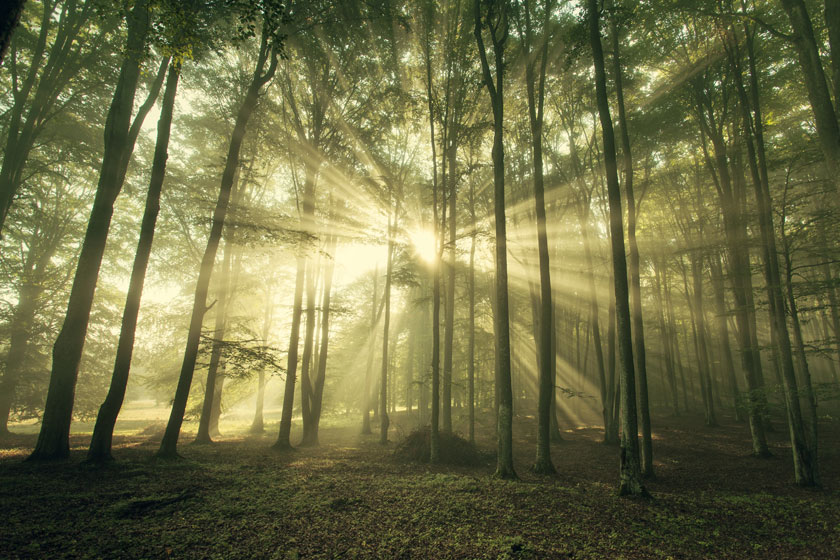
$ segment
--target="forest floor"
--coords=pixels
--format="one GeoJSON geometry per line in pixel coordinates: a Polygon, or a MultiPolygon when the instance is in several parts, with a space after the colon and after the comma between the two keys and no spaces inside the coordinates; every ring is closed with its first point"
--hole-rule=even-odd
{"type": "MultiPolygon", "coordinates": [[[[478,440],[489,460],[478,467],[431,466],[396,461],[393,444],[380,446],[377,435],[358,436],[358,422],[329,422],[321,431],[321,447],[273,453],[274,425],[264,436],[228,435],[212,445],[181,445],[182,461],[154,462],[155,436],[118,436],[115,441],[115,462],[103,468],[82,464],[89,435],[72,436],[70,461],[59,464],[22,463],[35,441],[34,434],[0,438],[0,558],[524,558],[840,558],[840,420],[822,422],[821,462],[824,490],[805,490],[794,485],[790,448],[782,426],[770,435],[774,459],[752,458],[747,427],[725,419],[720,427],[706,428],[697,417],[655,418],[654,443],[656,479],[647,482],[653,500],[617,498],[618,449],[601,444],[602,432],[591,427],[565,431],[564,442],[552,447],[557,477],[534,476],[529,470],[534,454],[534,419],[517,418],[515,439],[517,482],[493,479],[492,440],[478,440]]],[[[404,430],[390,432],[396,442],[404,430]]],[[[481,428],[492,434],[486,418],[481,428]]]]}

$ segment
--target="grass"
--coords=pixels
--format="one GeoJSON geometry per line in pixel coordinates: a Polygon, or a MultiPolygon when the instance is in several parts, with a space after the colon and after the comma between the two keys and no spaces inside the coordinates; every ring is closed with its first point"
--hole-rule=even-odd
{"type": "MultiPolygon", "coordinates": [[[[704,429],[701,419],[659,419],[656,423],[656,481],[649,483],[653,501],[616,498],[618,449],[602,445],[598,429],[569,430],[552,452],[559,476],[539,477],[528,472],[534,455],[533,421],[519,418],[516,424],[516,466],[521,482],[494,480],[492,460],[476,466],[433,466],[396,460],[393,445],[380,446],[377,435],[358,437],[358,426],[337,423],[322,430],[320,447],[278,453],[270,450],[275,428],[269,425],[265,436],[230,436],[211,446],[181,445],[182,462],[156,462],[150,459],[157,443],[145,436],[120,436],[114,464],[97,468],[82,464],[87,436],[73,436],[71,461],[59,464],[21,463],[35,438],[28,434],[0,442],[0,556],[7,558],[711,558],[840,558],[839,427],[836,422],[823,425],[823,491],[800,489],[792,484],[792,461],[783,434],[773,434],[773,460],[752,459],[745,426],[732,423],[704,429]]],[[[492,452],[492,438],[486,436],[477,443],[484,453],[492,452]]]]}

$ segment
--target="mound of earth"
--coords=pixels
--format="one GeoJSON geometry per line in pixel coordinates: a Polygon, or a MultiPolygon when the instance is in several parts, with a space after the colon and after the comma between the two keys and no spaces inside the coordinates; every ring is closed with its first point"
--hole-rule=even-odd
{"type": "MultiPolygon", "coordinates": [[[[474,444],[457,435],[439,432],[440,448],[440,463],[452,465],[474,466],[484,463],[486,458],[480,453],[474,444]]],[[[394,452],[395,457],[402,460],[414,462],[430,462],[430,441],[431,431],[429,426],[411,432],[403,441],[399,443],[394,452]]]]}

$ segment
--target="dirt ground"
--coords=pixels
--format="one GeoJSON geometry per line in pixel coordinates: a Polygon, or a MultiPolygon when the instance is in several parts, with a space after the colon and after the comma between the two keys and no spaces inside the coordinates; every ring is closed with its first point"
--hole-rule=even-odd
{"type": "MultiPolygon", "coordinates": [[[[484,436],[478,442],[488,461],[478,467],[450,467],[408,463],[394,459],[394,443],[379,445],[377,434],[360,437],[357,419],[330,419],[321,430],[321,446],[279,453],[271,450],[277,426],[269,425],[264,436],[228,434],[209,446],[190,445],[189,433],[182,438],[181,462],[152,461],[158,434],[116,437],[115,463],[100,468],[82,464],[89,435],[73,436],[71,460],[57,464],[23,463],[35,440],[34,434],[0,439],[0,558],[712,558],[840,558],[840,421],[827,419],[821,425],[821,466],[824,489],[812,490],[795,487],[790,449],[782,424],[770,435],[773,459],[752,458],[747,427],[724,417],[720,427],[706,428],[698,417],[654,418],[655,479],[647,482],[653,500],[617,498],[618,449],[601,444],[602,431],[593,427],[565,431],[563,442],[552,447],[557,477],[536,476],[529,471],[535,452],[533,418],[517,418],[515,438],[517,481],[493,480],[492,438],[484,436]]],[[[393,442],[406,433],[410,421],[405,416],[394,418],[393,442]]],[[[491,420],[485,416],[480,424],[487,433],[491,420]]]]}

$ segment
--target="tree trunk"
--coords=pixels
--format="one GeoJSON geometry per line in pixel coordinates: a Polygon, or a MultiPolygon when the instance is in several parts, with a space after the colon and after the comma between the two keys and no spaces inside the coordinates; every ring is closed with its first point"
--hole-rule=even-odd
{"type": "MultiPolygon", "coordinates": [[[[757,88],[758,78],[750,38],[747,43],[750,77],[751,97],[747,96],[736,52],[731,58],[739,98],[746,141],[748,158],[757,202],[759,227],[761,234],[765,277],[772,323],[775,335],[773,340],[779,353],[780,367],[783,377],[796,481],[800,486],[820,486],[820,479],[816,449],[817,443],[816,438],[810,443],[807,438],[800,403],[800,398],[793,360],[793,354],[786,320],[784,297],[782,293],[780,268],[773,224],[773,214],[763,136],[763,122],[757,88]]],[[[806,404],[814,405],[809,374],[805,378],[806,404]]],[[[816,433],[816,409],[810,412],[814,420],[812,430],[816,433]]],[[[792,0],[783,0],[783,4],[789,4],[792,0]]]]}
{"type": "Polygon", "coordinates": [[[263,32],[259,56],[253,77],[237,115],[229,146],[226,162],[221,181],[219,194],[213,216],[211,229],[200,267],[182,366],[170,416],[157,456],[165,459],[177,457],[177,444],[190,390],[196,362],[203,320],[207,309],[206,300],[216,255],[221,237],[236,172],[239,167],[240,153],[248,121],[256,105],[259,92],[262,86],[270,80],[275,72],[277,63],[277,52],[269,43],[267,33],[263,32]],[[270,60],[269,67],[265,70],[265,65],[270,60]]]}
{"type": "Polygon", "coordinates": [[[372,373],[373,357],[376,338],[375,328],[377,321],[377,316],[378,268],[378,264],[374,270],[371,311],[371,321],[369,329],[369,335],[370,339],[365,378],[363,402],[363,419],[362,434],[372,434],[371,426],[370,415],[371,406],[370,399],[371,395],[372,373]]]}
{"type": "MultiPolygon", "coordinates": [[[[441,257],[443,246],[443,233],[439,231],[438,214],[438,173],[436,149],[434,99],[432,93],[432,79],[431,56],[428,49],[431,39],[427,35],[426,48],[424,52],[426,76],[427,97],[430,131],[430,143],[432,155],[433,185],[433,219],[434,237],[439,246],[436,250],[436,256],[432,272],[433,277],[432,300],[432,345],[430,433],[430,463],[434,464],[439,462],[440,456],[439,427],[440,383],[440,273],[441,257]]],[[[423,409],[425,411],[425,403],[423,409]]]]}
{"type": "Polygon", "coordinates": [[[128,135],[134,98],[140,73],[141,61],[139,57],[143,51],[149,29],[149,6],[147,0],[138,0],[128,15],[128,33],[126,44],[128,56],[124,59],[105,126],[105,147],[98,185],[72,287],[64,323],[53,348],[53,361],[48,392],[38,440],[30,459],[35,460],[63,459],[69,456],[69,432],[72,415],[78,370],[87,331],[94,294],[112,216],[114,202],[122,187],[124,172],[121,167],[131,148],[128,135]]]}
{"type": "Polygon", "coordinates": [[[99,411],[87,456],[88,461],[107,461],[112,459],[111,450],[114,427],[125,396],[133,351],[138,316],[147,268],[152,247],[157,219],[160,208],[160,199],[165,175],[171,126],[180,72],[179,64],[171,63],[169,70],[158,125],[154,158],[139,238],[124,308],[120,334],[109,391],[99,411]]]}
{"type": "Polygon", "coordinates": [[[696,326],[697,347],[699,378],[703,397],[705,424],[710,427],[717,425],[712,391],[708,349],[706,332],[705,309],[703,302],[703,256],[692,256],[691,263],[691,269],[694,288],[694,318],[696,326]]]}
{"type": "MultiPolygon", "coordinates": [[[[265,394],[265,367],[261,366],[258,372],[258,384],[254,418],[250,430],[251,433],[260,434],[264,433],[264,419],[263,415],[265,394]]],[[[268,338],[272,322],[273,308],[273,284],[269,278],[264,306],[263,325],[261,337],[263,346],[268,346],[268,338]]],[[[271,259],[269,263],[271,266],[271,259]]]]}
{"type": "Polygon", "coordinates": [[[384,291],[384,303],[383,352],[381,374],[380,401],[380,443],[384,445],[388,443],[388,431],[390,423],[388,412],[388,374],[389,364],[388,360],[389,352],[389,331],[390,327],[391,287],[393,268],[394,238],[394,232],[396,228],[397,214],[399,210],[399,204],[397,204],[392,218],[391,212],[392,208],[391,197],[389,197],[388,244],[388,250],[384,291]]]}
{"type": "Polygon", "coordinates": [[[663,353],[668,389],[670,390],[674,416],[679,416],[679,404],[676,377],[674,369],[674,360],[668,327],[666,326],[662,290],[662,285],[665,279],[664,264],[658,260],[654,260],[654,280],[659,326],[661,337],[663,353]]]}
{"type": "Polygon", "coordinates": [[[309,434],[308,444],[314,446],[318,445],[319,424],[322,410],[322,403],[325,380],[327,360],[329,345],[329,329],[331,290],[335,264],[337,238],[333,235],[329,235],[326,245],[326,252],[328,261],[325,266],[321,319],[320,328],[321,328],[319,358],[317,361],[316,374],[314,381],[311,412],[312,418],[312,424],[309,434]]]}
{"type": "Polygon", "coordinates": [[[739,401],[739,392],[730,345],[725,295],[722,266],[719,253],[715,253],[714,257],[710,259],[712,282],[714,293],[719,335],[721,342],[721,349],[724,371],[729,384],[735,418],[737,422],[742,422],[743,418],[739,401]]]}
{"type": "Polygon", "coordinates": [[[445,325],[443,375],[443,393],[442,397],[443,413],[442,423],[444,433],[452,434],[452,381],[454,326],[456,253],[456,186],[457,178],[455,173],[457,158],[457,145],[455,139],[454,124],[449,131],[449,144],[446,156],[449,161],[448,171],[449,183],[449,198],[447,203],[449,214],[443,218],[449,220],[449,240],[447,246],[448,258],[445,266],[446,274],[446,286],[445,325]]]}
{"type": "Polygon", "coordinates": [[[649,478],[655,477],[653,466],[650,410],[648,392],[647,369],[640,282],[640,259],[636,235],[637,208],[633,184],[633,165],[629,132],[624,103],[622,69],[619,53],[620,49],[619,30],[614,18],[611,22],[612,32],[615,87],[624,170],[624,181],[627,209],[627,232],[630,261],[630,296],[632,308],[632,331],[634,342],[634,354],[636,362],[639,397],[639,403],[642,434],[642,476],[649,478]]]}
{"type": "Polygon", "coordinates": [[[587,7],[589,34],[595,71],[596,98],[602,131],[608,192],[610,231],[616,304],[617,329],[621,378],[621,412],[620,495],[645,496],[647,492],[642,482],[642,478],[639,451],[636,405],[635,371],[627,273],[620,188],[618,179],[615,140],[606,88],[606,76],[599,24],[599,9],[597,0],[588,0],[587,7]]]}
{"type": "MultiPolygon", "coordinates": [[[[484,83],[488,91],[493,111],[494,123],[494,138],[492,152],[494,172],[494,191],[496,312],[494,318],[494,328],[496,336],[496,391],[498,396],[497,461],[495,476],[501,478],[516,478],[513,462],[512,437],[513,399],[511,383],[511,347],[510,342],[507,261],[507,245],[505,207],[505,180],[503,135],[504,129],[504,46],[508,36],[508,6],[506,0],[497,4],[501,13],[495,14],[499,20],[496,25],[488,21],[487,25],[492,43],[495,66],[495,81],[489,66],[482,33],[486,23],[482,22],[481,4],[479,0],[474,0],[475,34],[478,45],[484,83]]],[[[487,18],[492,20],[492,12],[487,18]]]]}
{"type": "Polygon", "coordinates": [[[227,316],[227,307],[230,296],[230,279],[232,251],[230,225],[227,234],[223,251],[222,269],[217,278],[215,323],[211,345],[211,353],[198,429],[194,444],[212,444],[211,433],[211,421],[213,414],[214,403],[217,399],[220,380],[219,372],[223,367],[222,349],[225,336],[227,316]]]}
{"type": "Polygon", "coordinates": [[[556,470],[552,462],[550,452],[551,403],[554,395],[554,358],[552,350],[552,313],[553,309],[546,221],[543,168],[542,137],[548,41],[550,10],[550,2],[544,7],[543,38],[539,56],[539,74],[535,67],[537,63],[536,56],[532,53],[533,33],[531,21],[531,2],[526,2],[524,7],[525,23],[525,33],[523,45],[523,53],[526,59],[525,72],[534,174],[533,179],[539,266],[539,287],[538,310],[536,317],[538,332],[536,343],[538,355],[538,416],[537,450],[533,471],[539,474],[555,474],[556,470]]]}
{"type": "Polygon", "coordinates": [[[286,377],[284,385],[284,398],[278,437],[272,448],[279,450],[291,449],[290,436],[294,404],[295,380],[297,373],[297,369],[300,328],[306,260],[300,253],[297,257],[297,263],[293,310],[287,365],[286,377]]]}
{"type": "MultiPolygon", "coordinates": [[[[832,180],[836,191],[840,189],[840,123],[832,101],[822,64],[819,45],[804,0],[781,0],[782,5],[787,14],[793,29],[793,42],[797,52],[809,100],[814,116],[814,122],[830,180],[832,180]]],[[[830,24],[830,29],[834,30],[831,39],[837,39],[837,24],[834,20],[830,24]]],[[[826,9],[830,16],[829,3],[837,0],[826,0],[826,9]]],[[[835,6],[834,14],[838,11],[835,6]]],[[[836,57],[838,53],[831,53],[836,57]]],[[[832,44],[832,49],[837,45],[832,44]]]]}
{"type": "Polygon", "coordinates": [[[747,383],[749,403],[748,417],[752,439],[753,455],[763,457],[770,455],[765,436],[763,415],[766,408],[766,395],[764,391],[762,370],[758,348],[754,312],[752,304],[752,289],[747,232],[729,171],[727,153],[722,134],[715,124],[712,114],[707,114],[701,103],[702,89],[697,87],[698,105],[698,118],[702,134],[713,142],[714,158],[705,153],[706,164],[718,190],[723,216],[725,240],[729,258],[729,273],[734,299],[734,308],[742,369],[747,383]]]}

